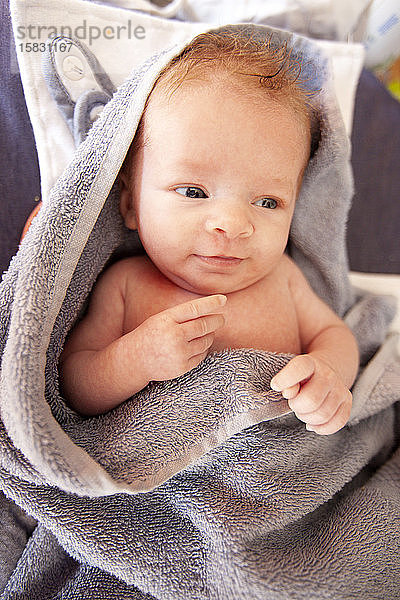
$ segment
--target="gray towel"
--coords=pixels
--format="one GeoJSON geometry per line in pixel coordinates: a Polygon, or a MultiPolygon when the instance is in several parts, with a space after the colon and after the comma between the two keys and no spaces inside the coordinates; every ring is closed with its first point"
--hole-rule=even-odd
{"type": "MultiPolygon", "coordinates": [[[[210,355],[196,369],[173,381],[154,383],[108,414],[85,419],[67,407],[59,391],[57,362],[67,334],[83,310],[93,284],[111,256],[137,249],[137,241],[119,217],[116,177],[133,136],[147,96],[160,69],[182,48],[177,46],[148,61],[121,86],[108,103],[32,225],[1,284],[0,479],[4,494],[39,523],[16,563],[16,555],[1,557],[7,578],[2,599],[134,598],[139,599],[301,599],[400,598],[400,528],[398,422],[400,367],[397,338],[384,335],[394,308],[389,300],[360,298],[349,285],[345,241],[345,225],[352,194],[348,143],[330,83],[329,63],[311,41],[274,29],[275,40],[288,40],[305,58],[305,75],[312,75],[321,91],[316,100],[321,128],[321,143],[308,167],[296,209],[290,237],[290,252],[319,294],[342,316],[348,317],[365,359],[354,387],[354,406],[349,424],[335,435],[322,437],[306,431],[280,396],[269,388],[269,381],[291,356],[248,349],[228,350],[210,355]]],[[[4,535],[20,540],[27,536],[25,522],[15,519],[4,535]]],[[[249,26],[242,32],[267,37],[273,31],[266,27],[249,26]]],[[[6,510],[10,502],[1,495],[0,501],[6,510]]]]}

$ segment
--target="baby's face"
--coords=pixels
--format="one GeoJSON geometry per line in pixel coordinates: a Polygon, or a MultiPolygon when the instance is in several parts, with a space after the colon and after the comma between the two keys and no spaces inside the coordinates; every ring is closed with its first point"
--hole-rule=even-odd
{"type": "Polygon", "coordinates": [[[254,92],[246,96],[234,91],[226,81],[214,85],[206,82],[184,83],[167,102],[156,90],[150,101],[145,120],[145,133],[148,143],[136,153],[133,168],[133,207],[125,216],[126,226],[137,229],[147,254],[162,273],[178,286],[198,294],[229,293],[248,287],[271,273],[279,262],[286,246],[296,198],[309,153],[310,141],[306,123],[291,110],[266,98],[262,104],[254,99],[254,92]]]}

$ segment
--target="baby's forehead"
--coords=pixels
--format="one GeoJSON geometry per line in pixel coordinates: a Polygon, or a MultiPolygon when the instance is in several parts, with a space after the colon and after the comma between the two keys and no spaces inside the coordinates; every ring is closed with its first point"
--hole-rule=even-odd
{"type": "MultiPolygon", "coordinates": [[[[158,129],[165,116],[172,115],[176,112],[175,108],[179,103],[180,109],[180,114],[190,111],[194,104],[198,105],[199,98],[215,98],[216,111],[224,107],[226,101],[227,105],[236,104],[245,111],[243,113],[245,117],[249,110],[253,113],[259,111],[260,119],[265,111],[275,111],[279,120],[279,109],[286,109],[292,118],[304,126],[304,136],[310,134],[310,120],[308,112],[298,107],[284,95],[271,95],[268,90],[261,88],[255,78],[240,73],[236,74],[219,70],[207,76],[191,77],[182,81],[172,91],[162,83],[156,86],[149,96],[143,115],[143,129],[144,137],[151,137],[152,126],[156,125],[158,129]]],[[[232,127],[236,124],[232,120],[232,127]]]]}

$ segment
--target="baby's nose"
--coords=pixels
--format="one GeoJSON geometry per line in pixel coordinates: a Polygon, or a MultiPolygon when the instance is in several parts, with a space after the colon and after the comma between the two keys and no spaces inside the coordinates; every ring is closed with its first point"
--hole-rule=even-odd
{"type": "Polygon", "coordinates": [[[211,214],[208,217],[206,221],[206,229],[208,233],[222,234],[231,239],[239,237],[248,237],[252,235],[254,228],[250,220],[246,209],[241,207],[227,206],[225,205],[220,207],[211,214]]]}

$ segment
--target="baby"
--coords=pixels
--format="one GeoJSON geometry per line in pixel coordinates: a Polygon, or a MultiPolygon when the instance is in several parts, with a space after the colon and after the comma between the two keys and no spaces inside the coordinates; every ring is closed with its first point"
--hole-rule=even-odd
{"type": "Polygon", "coordinates": [[[120,210],[128,229],[137,230],[147,255],[123,259],[106,270],[96,283],[87,313],[69,336],[60,360],[62,390],[71,407],[88,416],[111,410],[151,382],[178,377],[198,365],[209,353],[227,348],[251,348],[297,355],[271,380],[271,388],[281,392],[298,418],[313,432],[330,435],[347,424],[353,399],[349,390],[358,370],[358,347],[349,329],[312,290],[297,266],[285,253],[292,217],[311,149],[311,110],[287,48],[276,50],[255,40],[241,44],[240,37],[212,32],[197,36],[190,45],[163,70],[150,94],[137,132],[120,174],[121,189],[120,210]]]}

